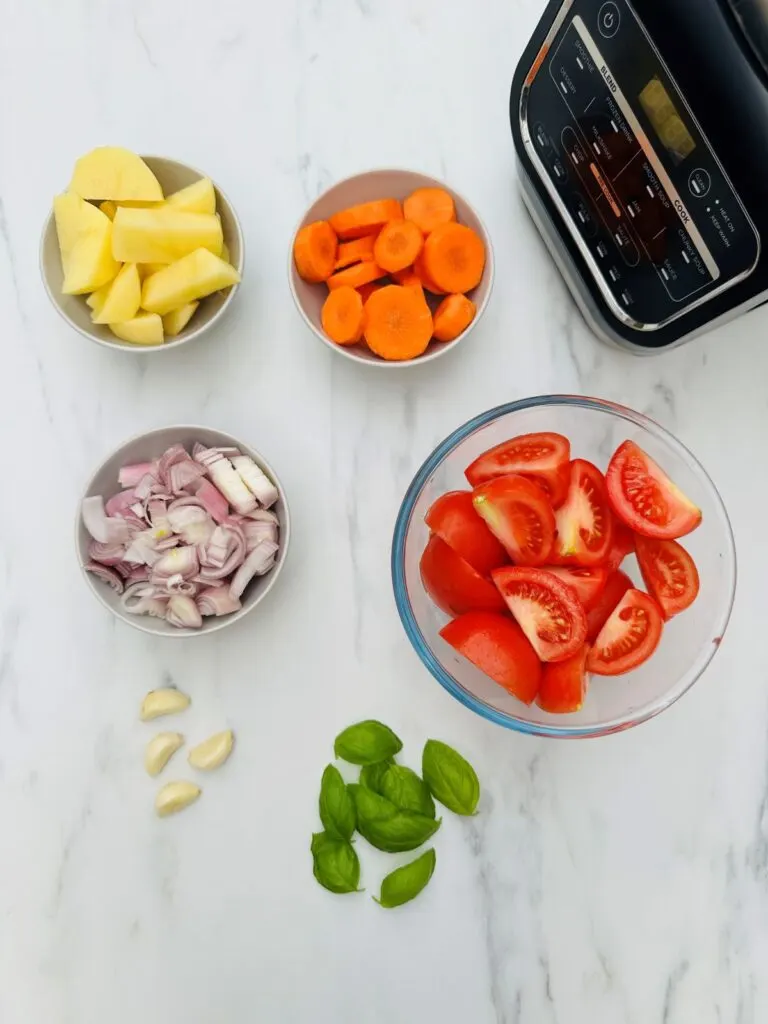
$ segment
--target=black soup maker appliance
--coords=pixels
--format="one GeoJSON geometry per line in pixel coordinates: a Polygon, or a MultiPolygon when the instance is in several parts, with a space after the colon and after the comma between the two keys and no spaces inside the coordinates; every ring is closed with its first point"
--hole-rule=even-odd
{"type": "Polygon", "coordinates": [[[768,261],[761,250],[768,235],[768,0],[551,0],[518,65],[512,86],[510,113],[524,200],[589,324],[602,339],[639,354],[674,347],[768,299],[768,261]]]}

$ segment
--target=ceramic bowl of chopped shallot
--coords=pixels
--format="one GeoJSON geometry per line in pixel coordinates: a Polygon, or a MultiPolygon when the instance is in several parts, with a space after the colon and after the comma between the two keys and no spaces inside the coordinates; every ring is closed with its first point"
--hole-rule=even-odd
{"type": "Polygon", "coordinates": [[[275,472],[258,452],[227,433],[203,427],[184,425],[157,429],[125,442],[100,465],[86,487],[78,512],[76,539],[78,558],[88,585],[104,606],[129,625],[155,635],[185,636],[209,633],[239,620],[262,600],[274,584],[285,560],[290,538],[290,515],[284,492],[275,472]]]}

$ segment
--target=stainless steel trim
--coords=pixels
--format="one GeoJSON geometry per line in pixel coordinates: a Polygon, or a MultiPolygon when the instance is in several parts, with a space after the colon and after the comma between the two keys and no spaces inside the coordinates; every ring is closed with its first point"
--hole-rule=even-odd
{"type": "Polygon", "coordinates": [[[576,0],[564,0],[554,19],[551,27],[527,75],[520,95],[519,120],[522,140],[529,158],[560,215],[567,226],[598,287],[603,298],[614,317],[631,329],[645,332],[659,330],[741,282],[753,273],[759,261],[762,243],[756,228],[683,94],[641,21],[629,2],[624,0],[656,55],[662,67],[685,104],[687,111],[741,208],[745,218],[752,230],[756,241],[757,253],[753,264],[745,271],[687,305],[659,323],[652,324],[639,321],[632,317],[619,305],[609,287],[596,260],[550,178],[535,148],[528,124],[528,106],[531,87],[539,73],[554,41],[576,0]]]}

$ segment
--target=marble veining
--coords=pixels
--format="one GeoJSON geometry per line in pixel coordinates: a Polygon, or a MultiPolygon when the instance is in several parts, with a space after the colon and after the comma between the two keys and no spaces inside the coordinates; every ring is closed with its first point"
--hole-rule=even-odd
{"type": "MultiPolygon", "coordinates": [[[[4,312],[0,534],[0,1024],[251,1024],[417,1024],[764,1024],[768,1015],[768,654],[761,639],[768,543],[762,439],[768,427],[768,313],[763,309],[668,355],[639,361],[599,345],[584,326],[516,193],[507,103],[514,63],[540,12],[542,1],[372,0],[200,1],[45,0],[8,6],[0,46],[0,138],[0,307],[4,312]],[[731,515],[741,556],[738,598],[726,641],[705,678],[675,708],[633,732],[594,742],[561,744],[517,736],[479,720],[450,699],[423,670],[399,626],[388,577],[393,522],[405,487],[432,447],[461,422],[500,402],[553,390],[593,394],[628,404],[662,421],[695,451],[718,484],[731,515]],[[292,556],[276,589],[248,624],[189,644],[146,637],[114,622],[88,594],[75,563],[72,532],[77,495],[94,465],[126,436],[170,422],[205,422],[245,437],[272,461],[286,485],[295,520],[292,556]],[[68,331],[46,300],[37,267],[38,232],[77,155],[105,142],[178,157],[212,174],[236,204],[247,236],[247,279],[230,318],[212,341],[147,361],[100,350],[68,331]],[[496,289],[482,326],[449,359],[404,373],[380,373],[336,359],[307,332],[289,301],[285,266],[291,233],[307,204],[336,179],[374,166],[404,166],[445,178],[476,204],[493,237],[497,266],[496,289]],[[319,782],[336,731],[364,715],[382,718],[403,735],[405,762],[418,767],[421,745],[432,734],[456,745],[474,762],[485,787],[480,816],[468,822],[447,815],[436,840],[437,873],[422,899],[396,913],[382,912],[369,898],[388,868],[386,859],[361,845],[366,895],[341,899],[321,891],[312,878],[308,852],[319,782]],[[239,740],[227,768],[205,780],[200,803],[179,818],[158,823],[152,810],[155,785],[142,771],[142,752],[152,729],[136,719],[145,690],[168,683],[190,692],[194,705],[177,723],[191,743],[231,726],[239,740]]],[[[187,777],[182,754],[165,777],[187,777]]]]}

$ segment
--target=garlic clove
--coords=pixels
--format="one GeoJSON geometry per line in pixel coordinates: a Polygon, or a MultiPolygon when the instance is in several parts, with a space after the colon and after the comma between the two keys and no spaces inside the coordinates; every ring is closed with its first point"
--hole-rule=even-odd
{"type": "Polygon", "coordinates": [[[184,781],[168,783],[160,789],[156,796],[155,806],[158,816],[165,817],[179,812],[197,800],[201,794],[201,789],[192,783],[184,781]]]}
{"type": "Polygon", "coordinates": [[[184,744],[184,738],[182,734],[171,732],[163,732],[155,736],[146,746],[144,763],[146,770],[150,776],[155,777],[163,770],[172,756],[184,744]]]}
{"type": "Polygon", "coordinates": [[[140,715],[141,721],[149,721],[161,716],[178,713],[184,710],[190,705],[191,701],[189,697],[179,690],[172,688],[165,688],[151,691],[146,695],[141,706],[140,715]]]}
{"type": "Polygon", "coordinates": [[[234,735],[231,729],[214,735],[205,741],[196,746],[189,752],[188,759],[190,766],[202,770],[213,770],[224,764],[231,754],[234,743],[234,735]]]}

